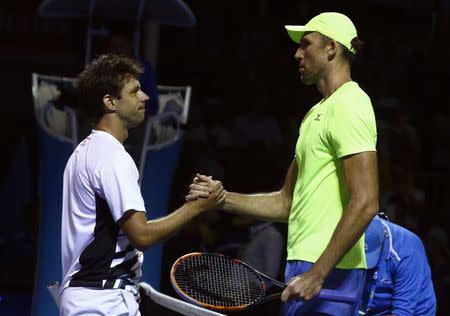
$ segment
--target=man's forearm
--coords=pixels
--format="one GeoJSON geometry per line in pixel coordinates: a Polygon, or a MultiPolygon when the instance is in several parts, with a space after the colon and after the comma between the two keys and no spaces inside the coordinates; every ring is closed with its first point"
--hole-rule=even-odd
{"type": "Polygon", "coordinates": [[[158,219],[147,221],[145,212],[130,211],[125,214],[123,221],[122,228],[127,236],[136,248],[142,251],[167,238],[193,219],[193,218],[201,213],[201,209],[192,203],[186,203],[177,210],[166,216],[158,219]]]}
{"type": "Polygon", "coordinates": [[[272,221],[287,222],[290,213],[291,201],[289,197],[283,195],[282,191],[276,191],[278,192],[255,194],[242,194],[230,192],[226,192],[226,200],[224,206],[224,210],[228,212],[240,215],[245,215],[257,218],[263,220],[272,221]]]}
{"type": "Polygon", "coordinates": [[[149,246],[151,246],[156,243],[162,240],[167,238],[176,232],[201,213],[201,211],[194,204],[186,203],[178,209],[168,215],[164,217],[148,221],[147,225],[149,233],[147,234],[149,246]]]}

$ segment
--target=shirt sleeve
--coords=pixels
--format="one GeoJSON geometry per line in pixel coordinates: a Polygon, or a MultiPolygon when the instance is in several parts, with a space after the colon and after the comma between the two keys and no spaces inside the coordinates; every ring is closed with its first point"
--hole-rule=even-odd
{"type": "Polygon", "coordinates": [[[393,287],[392,314],[398,316],[404,316],[415,315],[416,306],[420,297],[420,291],[422,287],[423,279],[423,272],[425,268],[425,258],[422,258],[424,254],[415,248],[409,256],[402,258],[397,267],[393,280],[393,287]]]}
{"type": "Polygon", "coordinates": [[[130,155],[124,151],[120,151],[111,154],[111,156],[105,161],[103,163],[99,171],[98,177],[100,190],[103,194],[115,221],[118,222],[127,210],[145,211],[145,207],[144,203],[138,182],[139,176],[136,166],[130,155]]]}
{"type": "Polygon", "coordinates": [[[358,98],[352,99],[344,100],[337,104],[331,109],[330,116],[328,123],[328,134],[331,144],[334,148],[338,158],[357,153],[368,151],[376,151],[376,140],[377,136],[375,116],[369,99],[358,98]]]}

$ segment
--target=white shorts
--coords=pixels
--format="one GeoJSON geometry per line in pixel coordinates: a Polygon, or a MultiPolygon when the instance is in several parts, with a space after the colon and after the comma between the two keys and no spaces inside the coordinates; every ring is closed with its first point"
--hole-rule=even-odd
{"type": "Polygon", "coordinates": [[[63,292],[61,296],[60,315],[63,316],[88,315],[121,316],[140,316],[139,307],[134,295],[130,291],[119,289],[101,289],[78,287],[67,287],[63,292]]]}

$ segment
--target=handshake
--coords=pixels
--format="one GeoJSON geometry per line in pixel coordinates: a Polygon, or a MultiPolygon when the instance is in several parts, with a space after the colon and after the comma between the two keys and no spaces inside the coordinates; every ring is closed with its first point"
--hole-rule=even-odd
{"type": "Polygon", "coordinates": [[[195,203],[200,209],[205,211],[218,206],[222,206],[225,202],[226,197],[226,193],[221,182],[213,179],[211,177],[199,174],[196,174],[193,180],[193,183],[189,186],[190,190],[188,194],[185,198],[188,203],[195,203]]]}

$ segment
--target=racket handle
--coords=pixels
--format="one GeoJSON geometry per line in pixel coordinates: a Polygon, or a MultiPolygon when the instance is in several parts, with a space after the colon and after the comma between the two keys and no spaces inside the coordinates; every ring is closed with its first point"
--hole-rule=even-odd
{"type": "Polygon", "coordinates": [[[323,300],[339,302],[347,303],[352,304],[356,302],[356,296],[343,293],[335,290],[323,289],[322,289],[318,296],[319,299],[323,300]]]}

